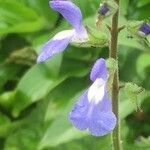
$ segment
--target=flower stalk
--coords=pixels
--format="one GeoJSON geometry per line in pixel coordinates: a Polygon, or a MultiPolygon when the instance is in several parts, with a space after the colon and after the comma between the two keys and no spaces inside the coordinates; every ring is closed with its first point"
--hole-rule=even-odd
{"type": "MultiPolygon", "coordinates": [[[[114,77],[113,81],[111,94],[112,98],[112,107],[113,111],[116,116],[117,120],[117,123],[115,129],[113,130],[112,137],[113,149],[116,150],[122,150],[122,145],[120,137],[120,129],[119,112],[119,108],[118,110],[119,106],[118,98],[119,92],[119,69],[117,69],[114,75],[114,77]]],[[[118,9],[114,15],[113,14],[112,21],[111,34],[111,38],[109,52],[109,57],[115,59],[117,62],[118,60],[117,50],[118,40],[118,36],[119,30],[118,25],[119,9],[118,9]]],[[[115,0],[118,5],[119,7],[119,0],[115,0]]]]}

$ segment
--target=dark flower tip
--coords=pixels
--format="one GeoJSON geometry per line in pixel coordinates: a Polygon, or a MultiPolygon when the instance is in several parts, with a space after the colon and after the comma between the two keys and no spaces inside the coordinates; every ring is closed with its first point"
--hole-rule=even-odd
{"type": "Polygon", "coordinates": [[[141,25],[139,29],[140,32],[144,33],[144,35],[149,35],[150,33],[150,24],[149,23],[145,23],[141,25]]]}
{"type": "Polygon", "coordinates": [[[109,10],[108,5],[105,3],[101,5],[98,11],[99,14],[102,15],[106,15],[109,10]]]}

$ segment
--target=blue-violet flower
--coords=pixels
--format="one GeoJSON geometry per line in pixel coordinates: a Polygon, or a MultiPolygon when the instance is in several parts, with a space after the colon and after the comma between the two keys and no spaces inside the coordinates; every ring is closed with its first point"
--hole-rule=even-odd
{"type": "Polygon", "coordinates": [[[94,136],[102,136],[107,134],[111,132],[114,128],[116,124],[116,118],[112,110],[111,102],[107,93],[107,86],[108,74],[105,60],[101,58],[102,59],[97,60],[93,67],[91,71],[90,78],[93,82],[93,83],[83,94],[79,99],[70,113],[70,114],[69,118],[71,122],[76,128],[80,130],[84,130],[88,129],[90,133],[94,136]]]}
{"type": "Polygon", "coordinates": [[[64,0],[53,0],[49,2],[50,6],[53,10],[58,11],[73,27],[73,29],[69,30],[62,31],[58,33],[43,46],[42,51],[38,57],[37,60],[37,62],[42,62],[53,56],[55,54],[64,51],[68,44],[72,42],[76,43],[80,43],[88,41],[88,36],[87,32],[85,28],[82,24],[82,14],[79,8],[75,4],[70,1],[64,0]]]}

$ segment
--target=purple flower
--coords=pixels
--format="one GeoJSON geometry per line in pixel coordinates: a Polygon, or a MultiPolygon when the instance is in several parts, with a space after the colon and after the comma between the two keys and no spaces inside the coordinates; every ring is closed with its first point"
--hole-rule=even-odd
{"type": "Polygon", "coordinates": [[[79,99],[70,113],[70,118],[69,118],[71,122],[76,128],[80,130],[84,130],[88,129],[90,133],[94,136],[102,136],[107,134],[111,132],[114,128],[116,124],[116,118],[112,110],[111,102],[107,93],[107,85],[108,74],[105,60],[101,58],[102,59],[97,60],[92,69],[90,76],[90,78],[93,82],[93,83],[83,94],[79,99]]]}
{"type": "Polygon", "coordinates": [[[150,24],[149,23],[145,23],[141,25],[139,29],[140,33],[144,34],[145,35],[149,35],[150,33],[150,24]]]}
{"type": "Polygon", "coordinates": [[[37,60],[37,62],[42,62],[53,56],[55,54],[64,51],[68,44],[72,42],[76,43],[80,43],[88,41],[88,36],[87,32],[85,28],[82,24],[82,15],[80,10],[79,7],[78,7],[70,1],[64,0],[53,0],[49,2],[50,6],[53,10],[58,11],[73,27],[73,29],[69,30],[62,31],[58,33],[43,46],[42,51],[38,57],[37,60]]]}

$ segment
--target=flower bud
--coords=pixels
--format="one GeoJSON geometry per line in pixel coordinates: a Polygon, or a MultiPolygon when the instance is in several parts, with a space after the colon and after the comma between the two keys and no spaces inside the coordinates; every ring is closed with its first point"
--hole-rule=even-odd
{"type": "Polygon", "coordinates": [[[102,4],[101,3],[98,11],[98,14],[103,15],[105,16],[109,11],[110,10],[107,4],[105,3],[102,4]]]}
{"type": "Polygon", "coordinates": [[[139,33],[146,36],[150,34],[150,24],[149,23],[145,23],[141,25],[139,29],[139,33]]]}
{"type": "Polygon", "coordinates": [[[101,27],[102,24],[104,19],[107,17],[111,16],[112,15],[118,10],[118,6],[116,2],[113,0],[103,0],[100,4],[98,11],[98,17],[97,15],[96,25],[98,28],[101,27]]]}
{"type": "Polygon", "coordinates": [[[127,31],[134,37],[143,37],[141,38],[145,37],[144,38],[148,36],[149,34],[150,36],[150,23],[143,21],[131,21],[133,22],[129,22],[127,26],[127,31]]]}

